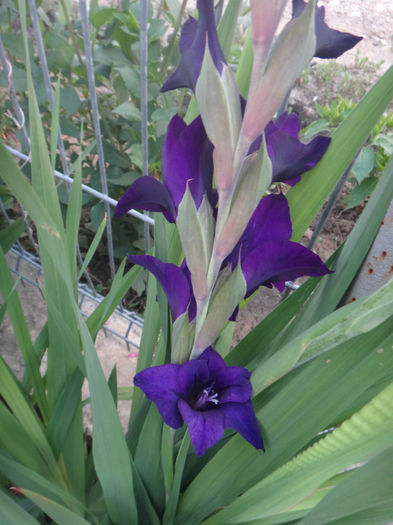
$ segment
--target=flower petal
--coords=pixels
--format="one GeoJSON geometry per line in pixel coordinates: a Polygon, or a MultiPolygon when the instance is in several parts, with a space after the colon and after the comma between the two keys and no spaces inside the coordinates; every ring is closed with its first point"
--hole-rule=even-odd
{"type": "Polygon", "coordinates": [[[120,199],[115,209],[115,217],[120,217],[133,208],[138,208],[149,211],[153,211],[166,212],[172,220],[169,222],[174,222],[174,207],[169,193],[165,186],[154,178],[149,176],[142,176],[134,182],[120,199]]]}
{"type": "Polygon", "coordinates": [[[319,256],[314,253],[300,244],[284,240],[278,241],[270,241],[263,243],[247,255],[241,262],[242,270],[247,283],[247,295],[256,290],[259,286],[282,281],[291,280],[304,275],[311,276],[321,276],[331,272],[322,261],[319,256]]]}
{"type": "MultiPolygon", "coordinates": [[[[316,43],[316,50],[314,56],[320,58],[337,58],[347,51],[355,46],[363,38],[352,34],[332,29],[328,27],[324,20],[325,14],[325,7],[316,7],[315,14],[315,29],[317,42],[316,43]]],[[[300,16],[306,4],[303,0],[292,0],[292,19],[300,16]]]]}
{"type": "Polygon", "coordinates": [[[242,367],[228,366],[220,355],[210,346],[200,355],[199,360],[206,362],[210,373],[210,378],[213,383],[213,387],[218,396],[219,403],[234,402],[241,403],[250,400],[252,392],[250,381],[250,372],[246,369],[242,367]]]}
{"type": "Polygon", "coordinates": [[[169,77],[162,87],[160,91],[166,91],[182,87],[187,87],[194,90],[200,72],[207,40],[213,61],[217,69],[221,72],[222,64],[225,63],[225,58],[221,49],[218,37],[215,23],[214,4],[212,0],[198,0],[197,4],[199,15],[198,20],[191,18],[184,24],[179,43],[181,57],[179,65],[175,72],[169,77]]]}
{"type": "Polygon", "coordinates": [[[292,227],[288,202],[285,196],[281,194],[270,194],[261,199],[259,204],[253,214],[238,244],[235,248],[230,256],[230,260],[234,269],[238,261],[239,253],[241,253],[242,259],[246,258],[248,254],[262,243],[271,240],[289,240],[292,234],[292,227]]]}
{"type": "Polygon", "coordinates": [[[231,428],[237,432],[252,445],[257,449],[264,449],[263,441],[260,429],[254,411],[251,401],[246,402],[248,403],[232,403],[224,404],[222,408],[225,418],[224,424],[225,428],[231,428]]]}
{"type": "Polygon", "coordinates": [[[297,115],[284,113],[279,118],[275,123],[272,120],[267,126],[265,131],[267,150],[272,163],[273,174],[272,179],[273,182],[282,182],[297,178],[305,172],[311,169],[319,162],[329,146],[331,138],[323,136],[316,137],[307,144],[302,143],[298,138],[298,134],[300,127],[300,123],[297,115]]]}
{"type": "Polygon", "coordinates": [[[162,171],[163,181],[169,192],[176,207],[181,203],[187,184],[194,199],[197,209],[200,206],[204,193],[211,193],[213,170],[212,154],[213,148],[207,137],[201,118],[197,117],[189,126],[176,114],[171,120],[169,124],[162,153],[162,171]]]}
{"type": "Polygon", "coordinates": [[[224,414],[222,410],[215,408],[210,410],[202,411],[193,410],[184,400],[178,400],[178,408],[184,420],[187,424],[192,445],[193,445],[196,455],[201,456],[205,453],[207,449],[216,444],[224,435],[224,414]]]}
{"type": "Polygon", "coordinates": [[[220,405],[223,403],[243,403],[248,401],[251,399],[252,391],[251,385],[249,380],[251,375],[249,371],[242,367],[238,367],[226,366],[226,367],[216,371],[213,376],[214,380],[214,388],[217,393],[218,391],[218,398],[220,405]]]}
{"type": "Polygon", "coordinates": [[[203,389],[209,385],[210,374],[206,362],[198,360],[192,360],[186,362],[179,367],[177,378],[177,392],[179,392],[179,397],[186,401],[189,401],[196,397],[203,389]]]}
{"type": "Polygon", "coordinates": [[[161,285],[167,297],[172,316],[173,321],[187,310],[191,296],[191,291],[188,281],[181,268],[171,263],[165,263],[152,256],[146,255],[132,255],[127,258],[133,263],[142,266],[151,272],[157,279],[161,285]]]}
{"type": "Polygon", "coordinates": [[[135,375],[134,380],[135,385],[143,390],[147,398],[154,402],[161,416],[168,425],[173,428],[180,428],[183,424],[183,420],[178,408],[177,404],[179,397],[177,390],[178,385],[177,380],[178,371],[181,365],[173,364],[167,364],[148,368],[135,375]]]}

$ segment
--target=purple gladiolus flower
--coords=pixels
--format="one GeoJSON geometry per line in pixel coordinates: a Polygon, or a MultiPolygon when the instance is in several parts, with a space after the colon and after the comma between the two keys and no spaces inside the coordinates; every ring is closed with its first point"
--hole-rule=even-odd
{"type": "Polygon", "coordinates": [[[208,42],[210,53],[217,70],[221,72],[223,63],[226,63],[225,58],[221,49],[216,29],[213,0],[198,0],[197,5],[199,16],[198,21],[191,17],[186,21],[183,27],[179,43],[179,47],[181,54],[180,62],[178,67],[175,71],[167,80],[161,88],[162,92],[184,87],[194,90],[197,82],[202,65],[206,42],[208,42]]]}
{"type": "MultiPolygon", "coordinates": [[[[327,149],[331,140],[330,138],[322,135],[316,137],[308,143],[304,143],[299,140],[300,125],[300,121],[298,117],[295,113],[289,113],[285,112],[275,121],[271,120],[265,129],[265,137],[267,150],[272,164],[272,182],[285,182],[290,185],[293,185],[300,181],[300,176],[314,167],[321,160],[327,149]]],[[[262,136],[253,143],[250,149],[249,154],[253,153],[261,147],[262,136]]]]}
{"type": "Polygon", "coordinates": [[[300,244],[290,241],[292,230],[289,207],[286,197],[281,194],[272,194],[263,198],[251,218],[238,244],[228,258],[234,268],[237,264],[240,256],[242,271],[247,283],[247,297],[262,285],[271,287],[272,283],[281,293],[284,289],[285,281],[294,279],[301,276],[322,276],[330,272],[319,256],[300,244]]]}
{"type": "MultiPolygon", "coordinates": [[[[323,6],[315,8],[315,14],[316,50],[314,56],[320,58],[337,58],[347,51],[355,46],[363,38],[352,34],[332,29],[328,27],[324,20],[325,14],[325,9],[323,6]]],[[[292,18],[299,17],[305,7],[306,4],[304,0],[292,0],[292,18]]]]}
{"type": "Polygon", "coordinates": [[[188,186],[198,209],[204,194],[207,194],[209,200],[214,207],[216,197],[215,192],[212,188],[213,166],[212,153],[213,147],[208,139],[200,117],[198,117],[188,126],[177,114],[171,120],[169,124],[162,153],[162,172],[163,184],[150,176],[144,176],[137,179],[120,199],[115,210],[115,217],[120,217],[132,208],[139,208],[149,211],[162,211],[169,222],[175,222],[177,214],[177,209],[188,186]]]}
{"type": "Polygon", "coordinates": [[[185,421],[188,427],[191,442],[197,455],[201,456],[224,436],[225,429],[232,429],[239,433],[257,449],[263,449],[263,441],[251,401],[252,391],[250,381],[250,372],[242,367],[227,366],[222,358],[212,347],[208,347],[198,359],[189,361],[183,364],[169,364],[148,368],[138,373],[134,378],[134,384],[143,390],[147,398],[154,402],[165,423],[175,429],[182,427],[185,421]]]}

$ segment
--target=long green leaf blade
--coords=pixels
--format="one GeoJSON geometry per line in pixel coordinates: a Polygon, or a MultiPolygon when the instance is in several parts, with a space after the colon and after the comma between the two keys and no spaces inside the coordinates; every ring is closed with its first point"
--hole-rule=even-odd
{"type": "Polygon", "coordinates": [[[0,520],[3,525],[39,525],[39,522],[33,517],[26,512],[12,499],[8,496],[0,489],[0,520]]]}
{"type": "MultiPolygon", "coordinates": [[[[206,522],[210,525],[216,524],[225,525],[235,524],[272,515],[287,510],[300,501],[335,474],[352,465],[366,460],[391,444],[391,438],[393,431],[393,384],[391,384],[372,401],[339,428],[256,485],[239,498],[231,505],[206,522]]],[[[386,482],[387,473],[383,468],[380,472],[382,485],[374,488],[374,493],[368,492],[369,501],[380,496],[381,500],[387,495],[386,482]]],[[[340,484],[339,493],[333,501],[337,504],[347,501],[347,506],[351,508],[351,504],[345,497],[345,492],[340,484]]],[[[304,524],[322,524],[328,521],[309,521],[305,518],[304,524]]],[[[392,466],[392,452],[390,448],[388,465],[392,466]]],[[[333,506],[332,518],[341,517],[333,515],[339,510],[333,506]]],[[[388,490],[391,499],[393,496],[392,489],[388,490]]],[[[350,477],[345,482],[351,487],[350,477]]],[[[365,474],[358,474],[362,477],[367,475],[367,469],[365,474]]],[[[370,491],[368,483],[364,488],[370,491]]],[[[391,468],[388,477],[391,479],[391,468]]],[[[367,497],[363,501],[367,504],[367,497]]]]}
{"type": "Polygon", "coordinates": [[[319,164],[288,192],[287,196],[291,211],[293,233],[292,240],[299,241],[306,229],[320,210],[324,202],[342,175],[366,140],[374,126],[393,97],[393,65],[370,90],[337,129],[333,132],[331,144],[319,164]]]}

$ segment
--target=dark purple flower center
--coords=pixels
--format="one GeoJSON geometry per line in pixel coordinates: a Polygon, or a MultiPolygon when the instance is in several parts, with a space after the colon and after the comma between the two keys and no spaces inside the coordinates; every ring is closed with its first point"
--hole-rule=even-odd
{"type": "Polygon", "coordinates": [[[188,403],[191,408],[198,411],[202,411],[212,407],[218,405],[219,402],[218,398],[218,394],[213,388],[214,384],[204,389],[192,399],[188,403]]]}

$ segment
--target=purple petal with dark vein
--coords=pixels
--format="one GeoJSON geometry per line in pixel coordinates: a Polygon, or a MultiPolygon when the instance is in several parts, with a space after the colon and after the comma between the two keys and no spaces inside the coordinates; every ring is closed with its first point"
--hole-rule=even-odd
{"type": "Polygon", "coordinates": [[[244,403],[227,403],[222,406],[222,410],[225,415],[225,420],[224,422],[225,428],[231,428],[237,432],[252,445],[257,449],[264,449],[263,441],[260,429],[254,411],[251,401],[244,403]]]}
{"type": "MultiPolygon", "coordinates": [[[[325,8],[321,6],[322,7],[316,7],[315,14],[316,49],[314,56],[320,58],[326,59],[333,58],[337,58],[347,51],[355,46],[363,38],[346,32],[341,32],[328,27],[324,20],[325,14],[325,8]]],[[[303,0],[292,0],[292,19],[300,16],[306,4],[303,0]]]]}
{"type": "Polygon", "coordinates": [[[201,118],[197,117],[189,126],[176,114],[170,121],[167,132],[162,152],[162,171],[163,181],[170,193],[176,207],[180,204],[186,189],[187,183],[198,209],[204,195],[212,187],[213,168],[212,155],[213,147],[207,137],[201,118]]]}
{"type": "Polygon", "coordinates": [[[322,261],[319,256],[308,249],[297,243],[283,240],[281,241],[269,241],[262,244],[249,253],[241,262],[242,270],[247,283],[247,294],[252,292],[262,285],[294,279],[301,276],[321,276],[331,272],[322,261]]]}
{"type": "Polygon", "coordinates": [[[177,404],[179,397],[177,390],[178,386],[177,381],[178,372],[181,365],[173,364],[168,364],[159,366],[148,368],[135,375],[134,380],[134,384],[143,390],[147,398],[154,402],[161,416],[168,425],[173,428],[180,428],[183,424],[183,420],[179,411],[177,404]]]}
{"type": "Polygon", "coordinates": [[[142,176],[135,181],[128,189],[119,201],[115,209],[115,217],[120,217],[131,209],[136,208],[151,211],[166,212],[172,219],[174,223],[175,212],[171,197],[164,185],[152,177],[148,176],[142,176]]]}
{"type": "Polygon", "coordinates": [[[167,297],[172,316],[173,321],[187,310],[190,301],[191,293],[189,283],[182,270],[176,265],[169,263],[165,263],[152,256],[146,255],[132,255],[127,258],[133,263],[142,266],[151,272],[157,279],[161,285],[167,297]]]}
{"type": "Polygon", "coordinates": [[[292,229],[289,206],[286,197],[281,194],[272,194],[263,197],[253,214],[240,240],[230,256],[230,260],[234,269],[238,261],[239,253],[241,253],[242,259],[246,258],[248,254],[263,242],[274,240],[289,240],[292,234],[292,229]]]}
{"type": "Polygon", "coordinates": [[[273,172],[272,177],[273,182],[282,182],[297,178],[305,172],[313,168],[321,159],[325,153],[330,143],[330,137],[319,136],[315,138],[310,142],[306,144],[302,143],[298,138],[298,132],[300,128],[298,117],[294,114],[288,115],[283,113],[276,123],[270,122],[265,131],[267,150],[272,163],[273,172]]]}
{"type": "Polygon", "coordinates": [[[194,448],[196,455],[201,456],[206,452],[206,450],[218,442],[224,435],[225,428],[224,425],[224,412],[220,409],[214,409],[203,411],[198,411],[194,410],[184,401],[180,399],[178,402],[178,408],[184,420],[187,424],[191,442],[194,448]]]}
{"type": "Polygon", "coordinates": [[[160,91],[166,91],[183,87],[187,87],[195,90],[196,83],[200,72],[207,39],[213,61],[218,71],[221,72],[223,63],[225,63],[225,59],[219,42],[215,23],[214,4],[212,0],[198,0],[197,4],[199,15],[198,20],[191,18],[184,24],[180,39],[179,45],[181,56],[179,65],[175,71],[166,81],[160,91]]]}

